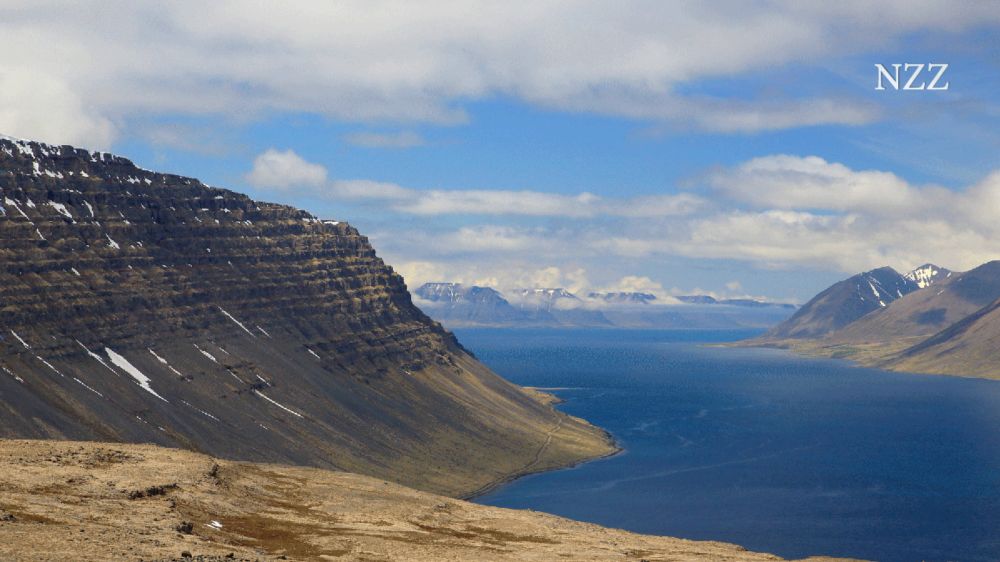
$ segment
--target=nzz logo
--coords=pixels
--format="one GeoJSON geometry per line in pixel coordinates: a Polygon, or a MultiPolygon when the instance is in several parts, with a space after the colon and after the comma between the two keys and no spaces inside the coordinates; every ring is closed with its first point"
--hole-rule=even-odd
{"type": "Polygon", "coordinates": [[[904,64],[890,64],[894,71],[890,72],[883,64],[875,64],[877,75],[875,90],[886,90],[885,83],[894,90],[920,91],[925,90],[944,91],[949,89],[950,82],[939,84],[949,65],[942,63],[906,63],[904,64]],[[928,75],[934,73],[929,84],[923,78],[918,84],[917,82],[926,68],[928,75]],[[900,89],[900,68],[904,70],[904,78],[908,77],[900,89]]]}

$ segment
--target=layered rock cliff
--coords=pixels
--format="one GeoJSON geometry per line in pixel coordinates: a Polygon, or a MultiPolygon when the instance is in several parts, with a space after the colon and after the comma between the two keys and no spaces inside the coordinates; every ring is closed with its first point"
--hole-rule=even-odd
{"type": "Polygon", "coordinates": [[[290,463],[362,472],[439,493],[464,494],[512,475],[564,465],[613,451],[603,432],[540,403],[475,361],[450,334],[413,306],[402,279],[379,259],[366,238],[345,222],[324,221],[291,207],[254,201],[241,194],[204,185],[198,180],[140,169],[127,158],[0,137],[0,436],[144,442],[182,447],[233,459],[290,463]]]}

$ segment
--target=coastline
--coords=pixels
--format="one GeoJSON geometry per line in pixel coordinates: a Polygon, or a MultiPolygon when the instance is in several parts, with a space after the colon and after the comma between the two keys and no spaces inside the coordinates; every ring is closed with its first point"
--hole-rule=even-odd
{"type": "Polygon", "coordinates": [[[552,389],[544,389],[533,387],[522,387],[544,404],[548,406],[559,415],[581,421],[601,432],[605,442],[610,449],[607,453],[595,456],[584,457],[565,463],[537,469],[532,469],[548,445],[548,441],[540,448],[535,460],[527,464],[519,470],[509,473],[470,492],[456,496],[459,500],[472,501],[521,478],[535,474],[570,469],[587,463],[607,459],[622,454],[625,450],[610,432],[591,423],[556,409],[556,405],[565,402],[562,398],[544,391],[552,389]]]}
{"type": "MultiPolygon", "coordinates": [[[[708,344],[705,347],[777,349],[786,351],[800,357],[820,359],[831,359],[843,361],[852,367],[876,369],[896,373],[921,376],[939,376],[979,380],[1000,381],[1000,374],[989,376],[982,374],[964,373],[912,366],[907,363],[897,364],[899,350],[893,350],[884,356],[869,352],[866,356],[864,348],[858,345],[853,345],[846,348],[835,345],[823,345],[811,340],[800,341],[796,340],[756,341],[751,339],[732,342],[708,344]]],[[[882,346],[871,344],[877,348],[882,346]]]]}

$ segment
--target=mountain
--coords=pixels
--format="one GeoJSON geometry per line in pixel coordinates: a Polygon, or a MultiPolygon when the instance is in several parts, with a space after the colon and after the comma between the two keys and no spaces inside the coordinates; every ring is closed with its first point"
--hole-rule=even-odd
{"type": "Polygon", "coordinates": [[[344,221],[321,220],[291,207],[255,201],[242,194],[205,185],[199,180],[141,169],[127,159],[102,152],[2,138],[0,148],[0,437],[140,442],[186,448],[224,458],[305,465],[356,472],[457,496],[522,473],[570,464],[615,450],[602,431],[557,411],[479,364],[449,333],[414,306],[401,277],[379,259],[366,237],[344,221]]]}
{"type": "Polygon", "coordinates": [[[523,288],[514,291],[514,295],[521,308],[549,311],[553,309],[561,309],[574,308],[582,306],[583,302],[580,298],[563,288],[523,288]]]}
{"type": "MultiPolygon", "coordinates": [[[[1000,261],[991,261],[964,273],[957,273],[928,263],[902,277],[916,288],[882,305],[834,330],[811,332],[812,336],[780,336],[789,326],[781,325],[761,338],[749,340],[748,344],[782,345],[811,355],[832,356],[854,360],[861,364],[902,371],[994,378],[999,378],[1000,343],[1000,261]]],[[[843,308],[810,306],[814,303],[826,305],[833,301],[823,298],[829,292],[842,297],[867,281],[856,276],[831,287],[801,309],[810,307],[815,323],[833,324],[833,315],[843,308]]],[[[878,284],[872,283],[871,289],[884,297],[886,285],[884,279],[878,284]]],[[[794,315],[786,324],[799,320],[794,315]]]]}
{"type": "Polygon", "coordinates": [[[584,300],[564,289],[518,289],[509,298],[492,288],[471,286],[454,283],[426,283],[415,291],[416,304],[431,317],[450,327],[488,327],[597,328],[669,329],[755,329],[771,327],[785,319],[796,309],[794,305],[769,303],[748,299],[728,299],[720,301],[706,297],[712,304],[678,304],[662,303],[653,294],[638,292],[590,292],[584,300]]]}
{"type": "Polygon", "coordinates": [[[925,288],[939,281],[947,278],[951,276],[952,272],[944,268],[928,263],[921,266],[904,275],[905,277],[917,284],[919,288],[925,288]]]}
{"type": "Polygon", "coordinates": [[[996,379],[1000,377],[1000,345],[1000,298],[890,359],[886,364],[896,369],[928,373],[953,374],[996,379]]]}
{"type": "Polygon", "coordinates": [[[675,297],[681,302],[688,304],[717,304],[718,300],[713,297],[706,295],[684,295],[675,297]]]}
{"type": "Polygon", "coordinates": [[[964,273],[948,273],[939,278],[927,289],[914,292],[897,301],[891,306],[862,318],[829,337],[830,341],[838,344],[883,342],[895,340],[900,341],[904,338],[921,338],[930,336],[972,314],[1000,297],[1000,261],[990,262],[964,273]]]}
{"type": "Polygon", "coordinates": [[[595,309],[586,302],[564,288],[525,288],[514,290],[512,300],[512,304],[540,319],[552,318],[555,322],[552,326],[561,327],[612,327],[613,325],[601,310],[595,309]]]}
{"type": "Polygon", "coordinates": [[[798,308],[796,305],[788,303],[778,303],[749,298],[739,298],[717,299],[711,296],[705,295],[685,295],[674,297],[679,301],[686,304],[696,304],[713,305],[715,304],[759,308],[777,308],[791,310],[798,308]]]}
{"type": "Polygon", "coordinates": [[[656,300],[656,296],[650,293],[634,292],[589,292],[587,298],[593,300],[613,304],[638,304],[642,305],[649,304],[656,300]]]}
{"type": "Polygon", "coordinates": [[[835,284],[820,293],[800,308],[796,313],[763,336],[762,340],[774,340],[804,338],[814,338],[831,333],[878,309],[887,307],[891,303],[900,298],[919,289],[919,285],[888,266],[858,274],[835,284]]]}
{"type": "MultiPolygon", "coordinates": [[[[414,291],[414,295],[423,302],[418,303],[424,311],[439,321],[459,325],[482,325],[512,323],[525,323],[538,320],[531,315],[514,307],[496,290],[488,287],[470,286],[454,283],[426,283],[414,291]]],[[[556,321],[549,316],[550,321],[556,321]]]]}

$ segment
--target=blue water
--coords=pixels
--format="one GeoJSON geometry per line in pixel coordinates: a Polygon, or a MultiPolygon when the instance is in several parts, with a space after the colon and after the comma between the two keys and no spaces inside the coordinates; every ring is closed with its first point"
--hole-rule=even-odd
{"type": "Polygon", "coordinates": [[[505,507],[528,508],[638,532],[731,542],[788,557],[826,554],[889,561],[936,560],[1000,560],[1000,382],[894,373],[852,367],[841,361],[804,359],[779,350],[715,348],[703,343],[735,340],[752,334],[735,332],[704,332],[512,330],[458,330],[459,340],[494,370],[518,384],[556,388],[555,393],[567,401],[559,407],[611,431],[626,453],[570,469],[529,476],[476,500],[481,503],[505,507]]]}

